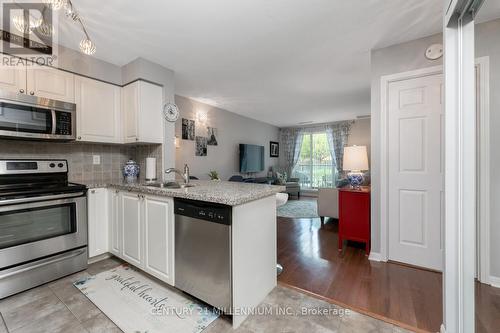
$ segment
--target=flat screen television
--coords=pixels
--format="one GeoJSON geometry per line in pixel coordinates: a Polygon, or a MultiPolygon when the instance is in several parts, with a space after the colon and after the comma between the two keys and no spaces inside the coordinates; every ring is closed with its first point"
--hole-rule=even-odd
{"type": "Polygon", "coordinates": [[[240,164],[240,173],[247,173],[260,172],[264,170],[264,146],[253,145],[245,144],[239,144],[240,164]]]}

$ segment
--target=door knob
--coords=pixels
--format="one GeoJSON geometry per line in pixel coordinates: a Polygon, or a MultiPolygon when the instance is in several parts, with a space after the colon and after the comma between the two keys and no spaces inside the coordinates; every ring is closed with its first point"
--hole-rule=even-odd
{"type": "Polygon", "coordinates": [[[31,90],[30,95],[34,95],[34,92],[32,91],[31,90]]]}
{"type": "Polygon", "coordinates": [[[19,91],[20,93],[24,93],[24,89],[20,89],[19,91]]]}
{"type": "Polygon", "coordinates": [[[78,140],[81,140],[81,136],[78,136],[78,140]]]}

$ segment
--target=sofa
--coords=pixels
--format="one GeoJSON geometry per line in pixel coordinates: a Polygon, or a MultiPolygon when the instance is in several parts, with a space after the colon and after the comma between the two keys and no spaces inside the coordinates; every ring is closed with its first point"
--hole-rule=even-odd
{"type": "Polygon", "coordinates": [[[324,223],[324,218],[327,217],[338,219],[339,218],[338,197],[338,188],[319,188],[318,191],[317,207],[318,213],[321,219],[321,225],[325,224],[324,223]]]}
{"type": "Polygon", "coordinates": [[[301,186],[300,188],[299,178],[288,178],[284,185],[286,186],[286,193],[290,195],[294,195],[300,198],[300,192],[301,186]]]}

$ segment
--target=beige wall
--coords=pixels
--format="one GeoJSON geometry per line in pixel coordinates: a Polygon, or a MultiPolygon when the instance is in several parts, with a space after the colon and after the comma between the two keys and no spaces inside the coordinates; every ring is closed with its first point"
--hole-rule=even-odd
{"type": "Polygon", "coordinates": [[[239,174],[239,143],[262,145],[265,149],[265,170],[256,176],[265,176],[269,167],[278,165],[278,158],[269,158],[269,141],[278,141],[279,130],[277,127],[218,108],[183,97],[176,95],[175,100],[181,115],[175,125],[175,132],[181,147],[176,149],[176,156],[175,167],[182,169],[185,163],[189,165],[191,174],[201,179],[208,179],[207,173],[211,170],[218,171],[220,178],[226,180],[233,175],[239,174]],[[196,120],[196,136],[207,136],[206,126],[215,127],[218,131],[218,146],[207,146],[207,156],[203,157],[195,156],[195,141],[181,139],[182,118],[196,120]],[[208,116],[205,125],[197,121],[197,111],[205,112],[208,116]]]}
{"type": "MultiPolygon", "coordinates": [[[[373,50],[371,54],[371,64],[372,68],[371,81],[372,157],[372,214],[371,218],[372,236],[372,252],[380,252],[380,139],[380,80],[382,76],[434,66],[442,65],[442,59],[435,61],[429,61],[424,56],[425,48],[434,43],[442,43],[442,34],[432,36],[401,44],[377,50],[373,50]]],[[[491,276],[500,277],[500,262],[497,258],[500,254],[500,242],[496,241],[500,233],[500,205],[494,204],[500,200],[500,178],[495,177],[495,170],[500,169],[500,152],[497,148],[500,143],[500,132],[494,130],[500,126],[500,113],[494,111],[500,109],[500,53],[500,45],[498,37],[500,33],[500,19],[480,24],[476,25],[476,57],[489,56],[490,64],[490,164],[491,175],[490,196],[490,244],[491,276]]]]}
{"type": "Polygon", "coordinates": [[[442,65],[442,59],[431,61],[427,60],[424,55],[427,47],[435,43],[442,43],[442,39],[441,35],[434,35],[409,42],[376,50],[372,50],[371,55],[371,194],[372,198],[371,211],[371,250],[374,252],[380,252],[380,147],[380,131],[381,127],[380,114],[380,82],[382,76],[429,67],[433,66],[442,65]]]}
{"type": "Polygon", "coordinates": [[[369,161],[371,157],[371,120],[368,118],[365,119],[357,119],[354,123],[351,128],[351,132],[349,137],[347,145],[350,146],[354,145],[367,147],[369,161]]]}

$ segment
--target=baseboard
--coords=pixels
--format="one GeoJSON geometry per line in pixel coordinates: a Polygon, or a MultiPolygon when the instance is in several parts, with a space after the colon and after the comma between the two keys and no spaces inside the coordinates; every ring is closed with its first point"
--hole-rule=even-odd
{"type": "Polygon", "coordinates": [[[105,253],[103,254],[89,258],[88,259],[88,264],[90,264],[106,259],[110,258],[112,255],[109,253],[105,253]]]}
{"type": "Polygon", "coordinates": [[[492,276],[490,276],[489,279],[489,283],[491,286],[496,288],[500,288],[500,277],[492,276]]]}
{"type": "Polygon", "coordinates": [[[370,252],[369,259],[369,260],[381,262],[386,262],[385,258],[382,257],[381,253],[374,252],[370,252]]]}

